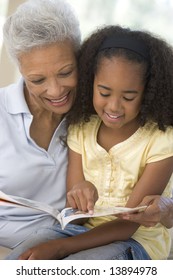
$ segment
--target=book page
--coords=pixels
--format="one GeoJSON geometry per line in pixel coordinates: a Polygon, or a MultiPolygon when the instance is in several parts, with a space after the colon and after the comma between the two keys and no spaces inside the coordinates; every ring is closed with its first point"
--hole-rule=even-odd
{"type": "Polygon", "coordinates": [[[26,207],[35,209],[49,214],[55,218],[59,220],[58,217],[58,216],[60,212],[56,209],[44,203],[19,197],[15,196],[11,196],[4,193],[5,192],[0,191],[0,206],[5,206],[22,207],[26,207]]]}
{"type": "Polygon", "coordinates": [[[90,214],[87,212],[83,212],[77,209],[70,208],[66,208],[61,211],[62,227],[63,230],[67,224],[72,221],[76,219],[84,218],[97,217],[110,215],[114,215],[124,213],[133,213],[143,211],[145,210],[147,206],[140,206],[135,208],[119,207],[110,207],[104,208],[106,207],[100,207],[96,206],[94,209],[94,214],[90,214]]]}

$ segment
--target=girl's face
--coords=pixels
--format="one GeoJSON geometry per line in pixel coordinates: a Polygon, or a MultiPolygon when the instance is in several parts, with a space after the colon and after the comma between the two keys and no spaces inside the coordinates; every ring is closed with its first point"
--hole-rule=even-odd
{"type": "Polygon", "coordinates": [[[128,125],[138,123],[138,115],[140,110],[143,94],[144,89],[143,68],[140,64],[130,61],[122,57],[115,57],[110,59],[104,58],[100,62],[94,81],[94,88],[93,101],[94,107],[97,113],[102,120],[106,127],[109,127],[114,129],[126,127],[128,125]]]}
{"type": "Polygon", "coordinates": [[[77,69],[76,60],[73,48],[69,41],[65,43],[53,44],[48,46],[33,50],[20,56],[19,61],[20,71],[25,80],[26,88],[26,98],[30,106],[33,107],[35,106],[38,110],[42,111],[46,110],[56,114],[61,115],[68,112],[72,105],[75,97],[75,90],[77,82],[77,69]]]}

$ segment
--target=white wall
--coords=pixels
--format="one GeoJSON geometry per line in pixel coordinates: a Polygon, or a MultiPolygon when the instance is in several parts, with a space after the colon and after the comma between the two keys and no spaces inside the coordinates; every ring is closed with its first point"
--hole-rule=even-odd
{"type": "MultiPolygon", "coordinates": [[[[7,54],[4,46],[2,46],[2,48],[0,58],[0,87],[1,87],[5,86],[14,81],[18,78],[19,74],[17,67],[13,64],[7,54]]],[[[22,0],[8,0],[10,1],[5,0],[9,3],[5,3],[7,4],[7,12],[6,16],[10,15],[15,10],[18,5],[26,1],[22,0]]]]}

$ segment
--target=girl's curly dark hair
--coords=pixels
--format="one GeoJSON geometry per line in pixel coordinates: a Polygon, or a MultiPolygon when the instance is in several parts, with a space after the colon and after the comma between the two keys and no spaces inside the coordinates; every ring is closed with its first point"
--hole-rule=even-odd
{"type": "Polygon", "coordinates": [[[79,73],[79,80],[77,90],[76,99],[74,104],[67,117],[67,124],[74,124],[82,122],[89,121],[91,115],[96,113],[93,106],[93,88],[94,76],[102,58],[110,58],[114,56],[121,56],[132,61],[139,63],[144,67],[145,90],[140,112],[140,122],[142,127],[149,120],[156,122],[160,130],[165,130],[166,126],[171,125],[173,126],[173,49],[163,40],[147,32],[141,31],[133,31],[127,28],[123,28],[119,26],[108,26],[96,30],[88,39],[86,39],[82,45],[79,55],[78,65],[79,73]],[[140,40],[147,46],[149,54],[149,60],[145,59],[141,56],[129,50],[112,48],[101,51],[98,50],[104,40],[114,34],[120,35],[127,34],[136,40],[140,40]]]}

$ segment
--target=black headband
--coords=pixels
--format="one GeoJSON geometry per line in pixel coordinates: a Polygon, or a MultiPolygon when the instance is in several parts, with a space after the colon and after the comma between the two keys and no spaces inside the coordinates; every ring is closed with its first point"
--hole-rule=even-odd
{"type": "Polygon", "coordinates": [[[122,48],[127,49],[136,53],[140,55],[146,59],[149,60],[149,51],[145,43],[130,36],[126,35],[115,35],[105,39],[101,45],[100,44],[99,51],[100,51],[111,48],[122,48]]]}

